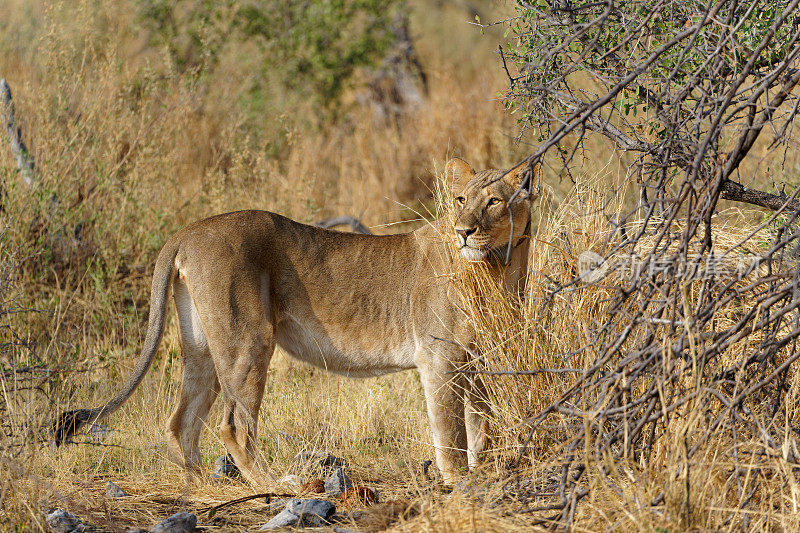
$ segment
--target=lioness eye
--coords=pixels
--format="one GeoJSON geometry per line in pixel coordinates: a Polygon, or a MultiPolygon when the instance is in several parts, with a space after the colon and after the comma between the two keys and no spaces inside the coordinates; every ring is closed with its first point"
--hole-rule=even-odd
{"type": "Polygon", "coordinates": [[[501,202],[500,199],[496,198],[491,198],[488,203],[488,206],[493,206],[498,204],[501,202]]]}
{"type": "Polygon", "coordinates": [[[465,198],[462,196],[458,196],[456,199],[457,202],[462,205],[465,203],[465,198]]]}

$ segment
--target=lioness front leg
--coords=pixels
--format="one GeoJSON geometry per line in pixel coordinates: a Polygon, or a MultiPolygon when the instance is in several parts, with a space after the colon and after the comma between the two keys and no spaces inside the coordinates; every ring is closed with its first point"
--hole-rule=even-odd
{"type": "Polygon", "coordinates": [[[490,440],[488,432],[488,418],[490,411],[487,401],[485,385],[480,375],[467,376],[466,382],[465,401],[465,422],[467,437],[467,452],[468,464],[471,469],[477,466],[480,460],[480,454],[488,448],[490,440]]]}
{"type": "Polygon", "coordinates": [[[418,366],[425,394],[427,410],[434,442],[436,462],[446,485],[454,485],[467,468],[466,452],[467,439],[464,419],[463,378],[451,372],[456,368],[450,362],[442,361],[441,356],[429,354],[435,361],[427,361],[418,366]]]}

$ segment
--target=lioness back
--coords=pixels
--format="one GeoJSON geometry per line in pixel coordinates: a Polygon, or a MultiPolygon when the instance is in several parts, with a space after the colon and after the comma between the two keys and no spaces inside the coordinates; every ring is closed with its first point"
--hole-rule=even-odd
{"type": "MultiPolygon", "coordinates": [[[[205,315],[216,317],[221,303],[203,302],[203,294],[226,294],[231,300],[225,304],[234,308],[248,306],[270,312],[278,345],[292,356],[334,372],[352,375],[376,375],[413,367],[412,298],[419,281],[423,257],[411,234],[379,236],[337,232],[306,225],[267,211],[241,211],[212,217],[188,226],[173,237],[179,242],[175,265],[180,283],[185,283],[202,322],[205,315]]],[[[228,328],[241,327],[233,322],[228,328]]]]}

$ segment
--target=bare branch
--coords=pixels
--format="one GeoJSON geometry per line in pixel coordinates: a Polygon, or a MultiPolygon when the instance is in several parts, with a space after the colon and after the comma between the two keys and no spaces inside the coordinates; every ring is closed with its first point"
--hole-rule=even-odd
{"type": "Polygon", "coordinates": [[[15,112],[11,91],[9,86],[4,78],[0,80],[0,117],[10,139],[12,152],[13,152],[17,162],[17,168],[24,183],[29,189],[34,187],[35,182],[35,168],[33,160],[22,138],[21,130],[16,121],[15,112]]]}
{"type": "Polygon", "coordinates": [[[372,232],[358,219],[354,217],[344,215],[346,216],[340,216],[330,217],[316,222],[314,225],[318,227],[329,229],[338,226],[345,225],[349,225],[353,232],[361,234],[372,234],[372,232]]]}
{"type": "Polygon", "coordinates": [[[791,212],[800,210],[800,203],[794,198],[798,197],[796,192],[790,197],[784,194],[772,194],[748,188],[734,181],[727,179],[722,186],[721,198],[728,200],[743,202],[777,211],[783,210],[791,212]]]}

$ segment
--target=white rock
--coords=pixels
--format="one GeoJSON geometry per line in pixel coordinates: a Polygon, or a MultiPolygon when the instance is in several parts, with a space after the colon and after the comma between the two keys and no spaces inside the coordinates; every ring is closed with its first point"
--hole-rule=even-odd
{"type": "Polygon", "coordinates": [[[151,533],[190,533],[196,528],[197,520],[196,515],[186,512],[179,512],[169,517],[161,522],[151,529],[151,533]]]}
{"type": "Polygon", "coordinates": [[[304,479],[297,475],[289,474],[280,479],[278,483],[280,486],[290,490],[299,490],[304,483],[304,479]]]}
{"type": "Polygon", "coordinates": [[[335,505],[329,501],[317,499],[291,499],[285,509],[299,516],[301,525],[309,527],[322,527],[328,524],[331,517],[335,512],[335,505]]]}
{"type": "Polygon", "coordinates": [[[322,527],[328,525],[331,517],[335,512],[335,507],[333,503],[324,500],[314,499],[292,499],[287,503],[286,508],[260,528],[262,530],[268,530],[292,526],[303,527],[322,527]]]}
{"type": "Polygon", "coordinates": [[[300,520],[299,516],[286,509],[285,509],[271,519],[260,528],[260,530],[268,530],[294,526],[298,524],[300,520]]]}

